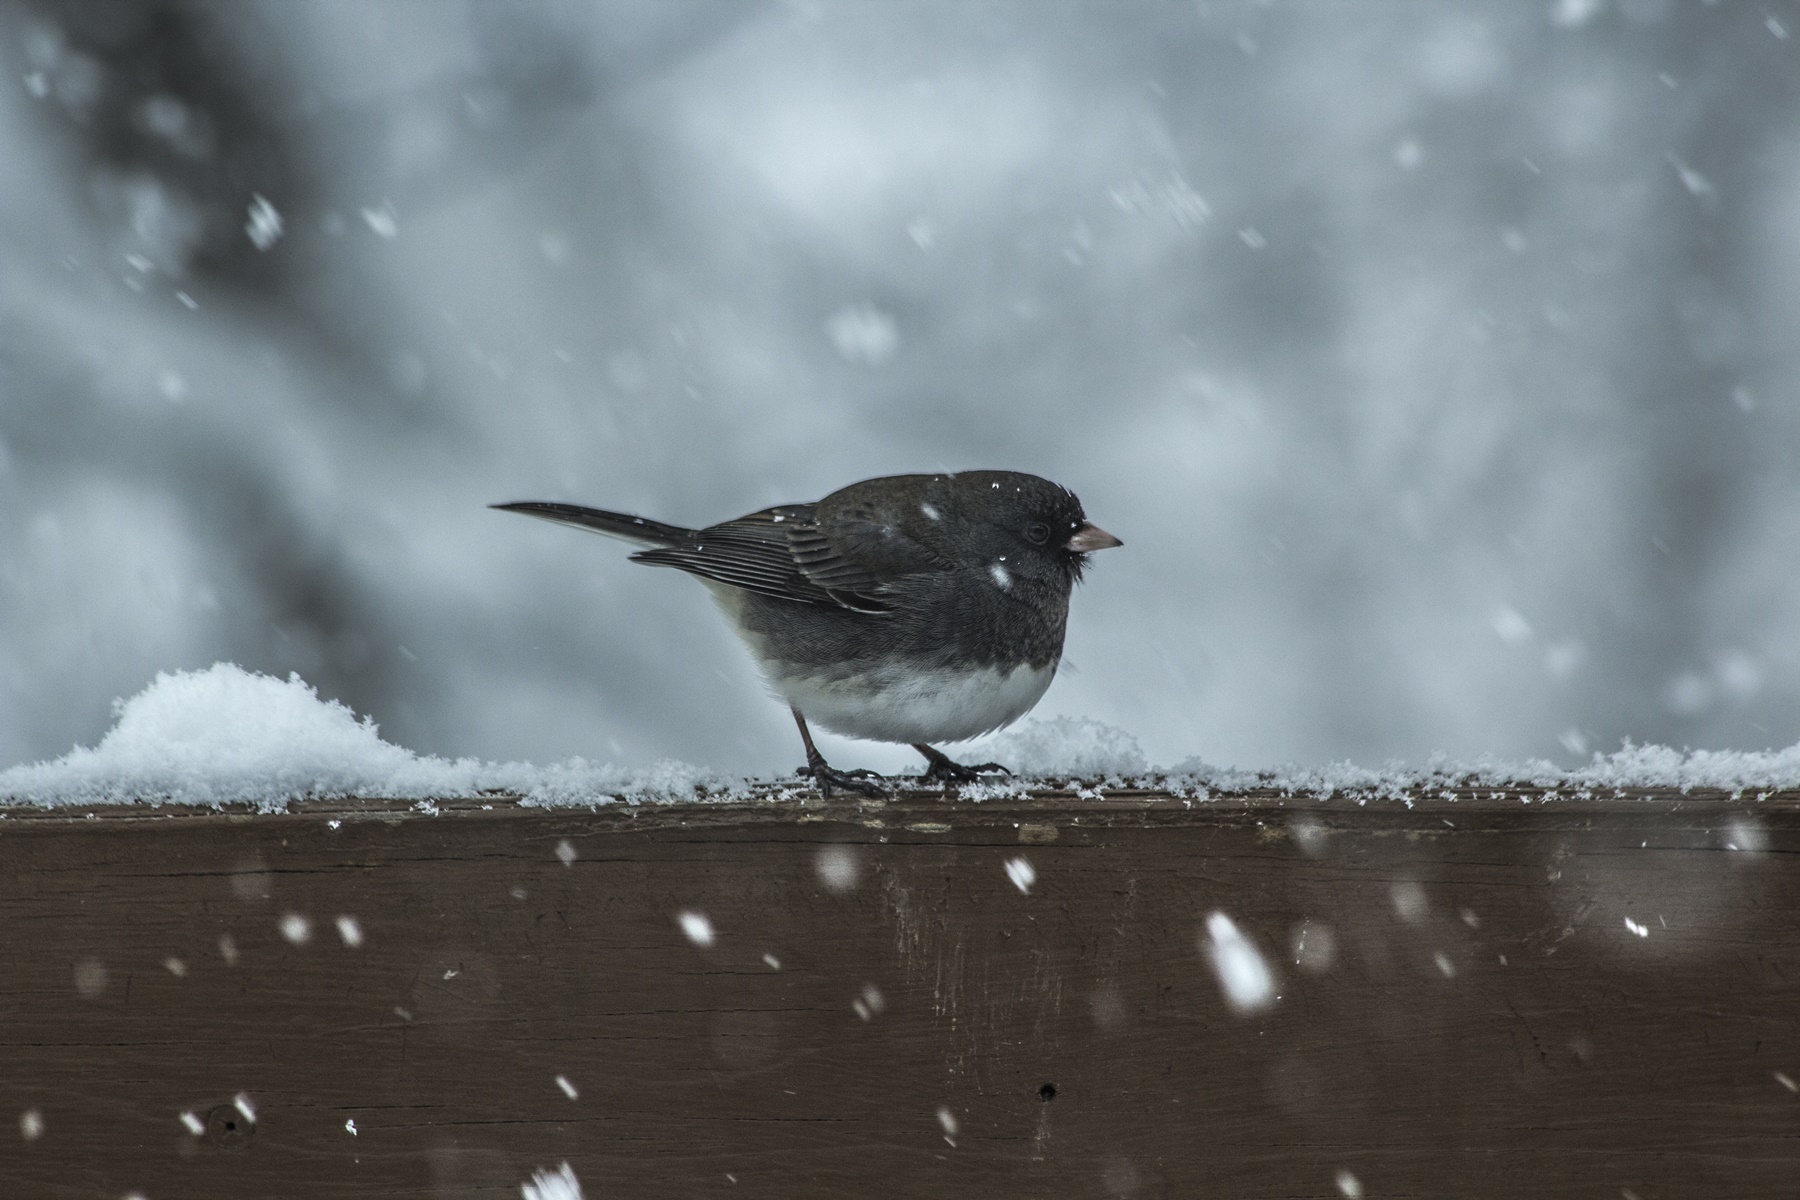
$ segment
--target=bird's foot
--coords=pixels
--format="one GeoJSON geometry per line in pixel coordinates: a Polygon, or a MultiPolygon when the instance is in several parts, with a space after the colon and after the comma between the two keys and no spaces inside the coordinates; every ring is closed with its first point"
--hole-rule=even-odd
{"type": "Polygon", "coordinates": [[[929,766],[920,778],[921,782],[951,784],[976,782],[984,775],[1002,774],[1009,776],[1013,773],[1004,765],[992,762],[970,765],[959,764],[940,752],[926,745],[916,743],[913,747],[926,757],[929,766]]]}
{"type": "Polygon", "coordinates": [[[812,778],[823,798],[829,799],[836,790],[848,791],[871,797],[885,797],[887,793],[878,784],[870,781],[884,779],[879,773],[865,769],[843,770],[832,767],[821,758],[796,771],[799,776],[812,778]]]}

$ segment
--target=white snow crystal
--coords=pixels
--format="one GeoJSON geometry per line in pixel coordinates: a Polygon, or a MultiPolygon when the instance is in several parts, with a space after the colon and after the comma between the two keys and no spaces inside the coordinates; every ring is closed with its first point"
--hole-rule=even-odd
{"type": "Polygon", "coordinates": [[[885,998],[873,983],[865,984],[859,997],[853,1000],[852,1009],[862,1020],[867,1021],[885,1009],[885,998]]]}
{"type": "Polygon", "coordinates": [[[578,1180],[569,1164],[565,1161],[555,1173],[541,1169],[534,1173],[532,1180],[522,1185],[522,1200],[583,1200],[583,1194],[578,1180]]]}
{"type": "Polygon", "coordinates": [[[1604,0],[1559,0],[1552,9],[1551,18],[1554,24],[1567,28],[1574,28],[1584,26],[1598,15],[1604,5],[1604,0]]]}
{"type": "Polygon", "coordinates": [[[362,208],[361,214],[365,222],[374,233],[385,239],[391,239],[398,235],[397,215],[389,202],[384,202],[380,208],[362,208]]]}
{"type": "Polygon", "coordinates": [[[280,932],[287,941],[295,945],[304,945],[310,940],[312,929],[310,919],[302,914],[289,912],[282,917],[279,922],[280,932]]]}
{"type": "Polygon", "coordinates": [[[1632,933],[1641,938],[1647,938],[1648,934],[1648,927],[1635,921],[1628,916],[1624,918],[1624,926],[1632,933]]]}
{"type": "Polygon", "coordinates": [[[715,935],[711,922],[707,917],[697,912],[688,911],[678,914],[678,922],[685,936],[697,946],[705,947],[713,944],[715,935]]]}
{"type": "Polygon", "coordinates": [[[1423,920],[1429,907],[1424,890],[1418,883],[1410,881],[1400,881],[1390,886],[1390,896],[1397,915],[1407,924],[1416,924],[1423,920]]]}
{"type": "Polygon", "coordinates": [[[247,1122],[254,1124],[258,1118],[251,1101],[245,1092],[239,1092],[233,1099],[234,1106],[247,1122]]]}
{"type": "Polygon", "coordinates": [[[192,1136],[203,1136],[206,1131],[206,1124],[194,1111],[188,1110],[179,1113],[179,1121],[192,1136]]]}
{"type": "Polygon", "coordinates": [[[1758,823],[1747,817],[1730,823],[1727,828],[1728,840],[1726,844],[1729,849],[1752,853],[1762,852],[1768,848],[1768,839],[1766,833],[1758,823]]]}
{"type": "Polygon", "coordinates": [[[1330,969],[1335,961],[1336,948],[1334,931],[1331,927],[1310,920],[1303,923],[1294,931],[1293,940],[1294,962],[1304,973],[1319,974],[1330,969]]]}
{"type": "Polygon", "coordinates": [[[989,568],[989,572],[996,586],[1004,591],[1010,591],[1012,584],[1012,578],[1006,567],[1000,562],[993,562],[989,568]]]}
{"type": "Polygon", "coordinates": [[[566,867],[571,866],[577,856],[577,852],[567,839],[561,839],[555,849],[555,855],[566,867]]]}
{"type": "Polygon", "coordinates": [[[279,240],[284,231],[284,224],[280,213],[269,200],[260,194],[253,194],[247,213],[246,234],[257,250],[266,252],[279,240]]]}
{"type": "Polygon", "coordinates": [[[22,1113],[19,1119],[19,1124],[21,1135],[26,1141],[32,1141],[42,1136],[45,1126],[41,1113],[36,1109],[29,1109],[22,1113]]]}
{"type": "Polygon", "coordinates": [[[1303,854],[1311,858],[1322,858],[1328,849],[1330,831],[1324,822],[1315,817],[1302,814],[1290,818],[1287,824],[1289,835],[1303,854]]]}
{"type": "Polygon", "coordinates": [[[856,884],[860,868],[856,852],[853,848],[842,845],[827,845],[821,847],[815,857],[815,868],[821,880],[830,891],[844,893],[856,884]]]}
{"type": "Polygon", "coordinates": [[[1492,628],[1501,641],[1508,645],[1519,645],[1531,640],[1534,630],[1525,617],[1512,607],[1503,605],[1495,611],[1491,619],[1492,628]]]}
{"type": "Polygon", "coordinates": [[[1358,1200],[1363,1194],[1362,1184],[1356,1175],[1347,1170],[1340,1170],[1335,1177],[1335,1183],[1340,1193],[1348,1200],[1358,1200]]]}
{"type": "Polygon", "coordinates": [[[762,957],[762,961],[773,970],[781,970],[781,965],[779,958],[771,953],[765,953],[762,957]]]}
{"type": "Polygon", "coordinates": [[[900,337],[897,324],[890,315],[870,305],[846,307],[835,312],[826,324],[826,332],[841,357],[850,362],[870,366],[880,365],[892,356],[899,346],[900,337]]]}
{"type": "Polygon", "coordinates": [[[1204,948],[1218,978],[1226,1000],[1235,1011],[1245,1014],[1264,1008],[1274,997],[1274,977],[1261,953],[1238,929],[1233,921],[1221,911],[1215,911],[1206,918],[1207,938],[1204,948]]]}
{"type": "Polygon", "coordinates": [[[91,999],[98,997],[105,991],[110,975],[105,964],[98,959],[86,958],[77,962],[74,967],[74,982],[77,993],[84,998],[91,999]]]}
{"type": "Polygon", "coordinates": [[[358,1136],[359,1132],[353,1117],[345,1120],[344,1126],[345,1130],[352,1136],[358,1136]]]}
{"type": "Polygon", "coordinates": [[[568,1099],[575,1100],[580,1096],[577,1089],[565,1075],[560,1074],[555,1077],[555,1082],[568,1099]]]}
{"type": "Polygon", "coordinates": [[[1781,1071],[1775,1071],[1772,1076],[1780,1085],[1790,1092],[1800,1092],[1800,1085],[1790,1076],[1786,1073],[1781,1071]]]}
{"type": "Polygon", "coordinates": [[[355,917],[347,915],[340,915],[335,920],[335,926],[344,945],[350,948],[358,948],[363,944],[364,936],[359,923],[355,917]]]}
{"type": "Polygon", "coordinates": [[[1028,894],[1037,877],[1035,869],[1027,859],[1022,856],[1006,860],[1005,870],[1008,877],[1021,893],[1028,894]]]}

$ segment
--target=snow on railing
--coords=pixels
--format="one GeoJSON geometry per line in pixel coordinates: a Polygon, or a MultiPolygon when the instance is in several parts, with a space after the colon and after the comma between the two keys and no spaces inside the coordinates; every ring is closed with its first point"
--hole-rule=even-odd
{"type": "MultiPolygon", "coordinates": [[[[548,765],[425,756],[381,739],[377,726],[338,702],[323,699],[296,674],[285,681],[222,662],[206,670],[161,674],[139,694],[116,705],[117,722],[94,748],[76,747],[59,759],[0,770],[0,802],[55,807],[146,802],[215,807],[231,804],[278,812],[294,801],[333,798],[428,800],[513,796],[529,807],[587,807],[614,803],[735,802],[811,792],[805,780],[759,780],[672,761],[632,769],[575,758],[548,765]]],[[[1572,769],[1539,760],[1458,762],[1439,757],[1417,767],[1399,764],[1370,769],[1347,763],[1257,771],[1218,767],[1193,759],[1165,768],[1152,767],[1131,734],[1096,721],[1064,717],[1026,722],[989,740],[981,754],[1014,765],[1016,775],[957,789],[965,800],[997,799],[1079,784],[1081,791],[1151,790],[1196,800],[1251,793],[1317,798],[1410,799],[1453,791],[1527,787],[1537,792],[1588,796],[1631,789],[1667,791],[1716,790],[1739,796],[1800,788],[1800,744],[1776,751],[1686,751],[1631,744],[1572,769]]]]}

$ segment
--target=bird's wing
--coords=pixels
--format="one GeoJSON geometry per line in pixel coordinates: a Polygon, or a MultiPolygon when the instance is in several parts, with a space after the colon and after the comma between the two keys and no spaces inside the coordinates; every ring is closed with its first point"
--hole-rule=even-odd
{"type": "Polygon", "coordinates": [[[632,554],[633,562],[674,567],[699,577],[777,599],[876,613],[888,611],[878,597],[841,584],[825,584],[810,578],[797,559],[792,545],[795,533],[812,525],[812,505],[786,505],[760,511],[698,531],[674,544],[632,554]]]}
{"type": "Polygon", "coordinates": [[[674,567],[714,581],[775,598],[878,614],[893,611],[892,586],[907,575],[942,569],[942,565],[874,514],[835,507],[821,514],[817,505],[785,505],[759,511],[694,533],[675,544],[633,554],[632,561],[674,567]]]}

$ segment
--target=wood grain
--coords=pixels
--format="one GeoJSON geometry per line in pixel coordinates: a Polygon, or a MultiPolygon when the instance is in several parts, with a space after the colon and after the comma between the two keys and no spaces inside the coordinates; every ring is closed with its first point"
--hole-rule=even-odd
{"type": "Polygon", "coordinates": [[[0,1197],[516,1197],[534,1169],[569,1161],[591,1200],[645,1197],[1339,1197],[1353,1175],[1364,1197],[1792,1197],[1800,1193],[1800,798],[1634,793],[1552,801],[1526,788],[1356,803],[1259,794],[1197,801],[1141,792],[964,803],[927,793],[867,804],[772,798],[749,804],[527,810],[509,798],[441,805],[436,816],[389,802],[315,802],[278,816],[135,807],[84,812],[0,809],[0,1137],[0,1197]],[[1268,960],[1279,998],[1252,1014],[1231,1009],[1204,949],[1209,914],[1224,912],[1268,960]],[[716,937],[705,947],[684,936],[680,914],[704,914],[716,937]],[[1006,870],[1022,857],[1036,874],[1027,894],[1006,870]],[[43,1123],[33,1140],[12,1123],[29,1110],[43,1123]],[[345,945],[338,917],[353,917],[362,945],[345,945]]]}

